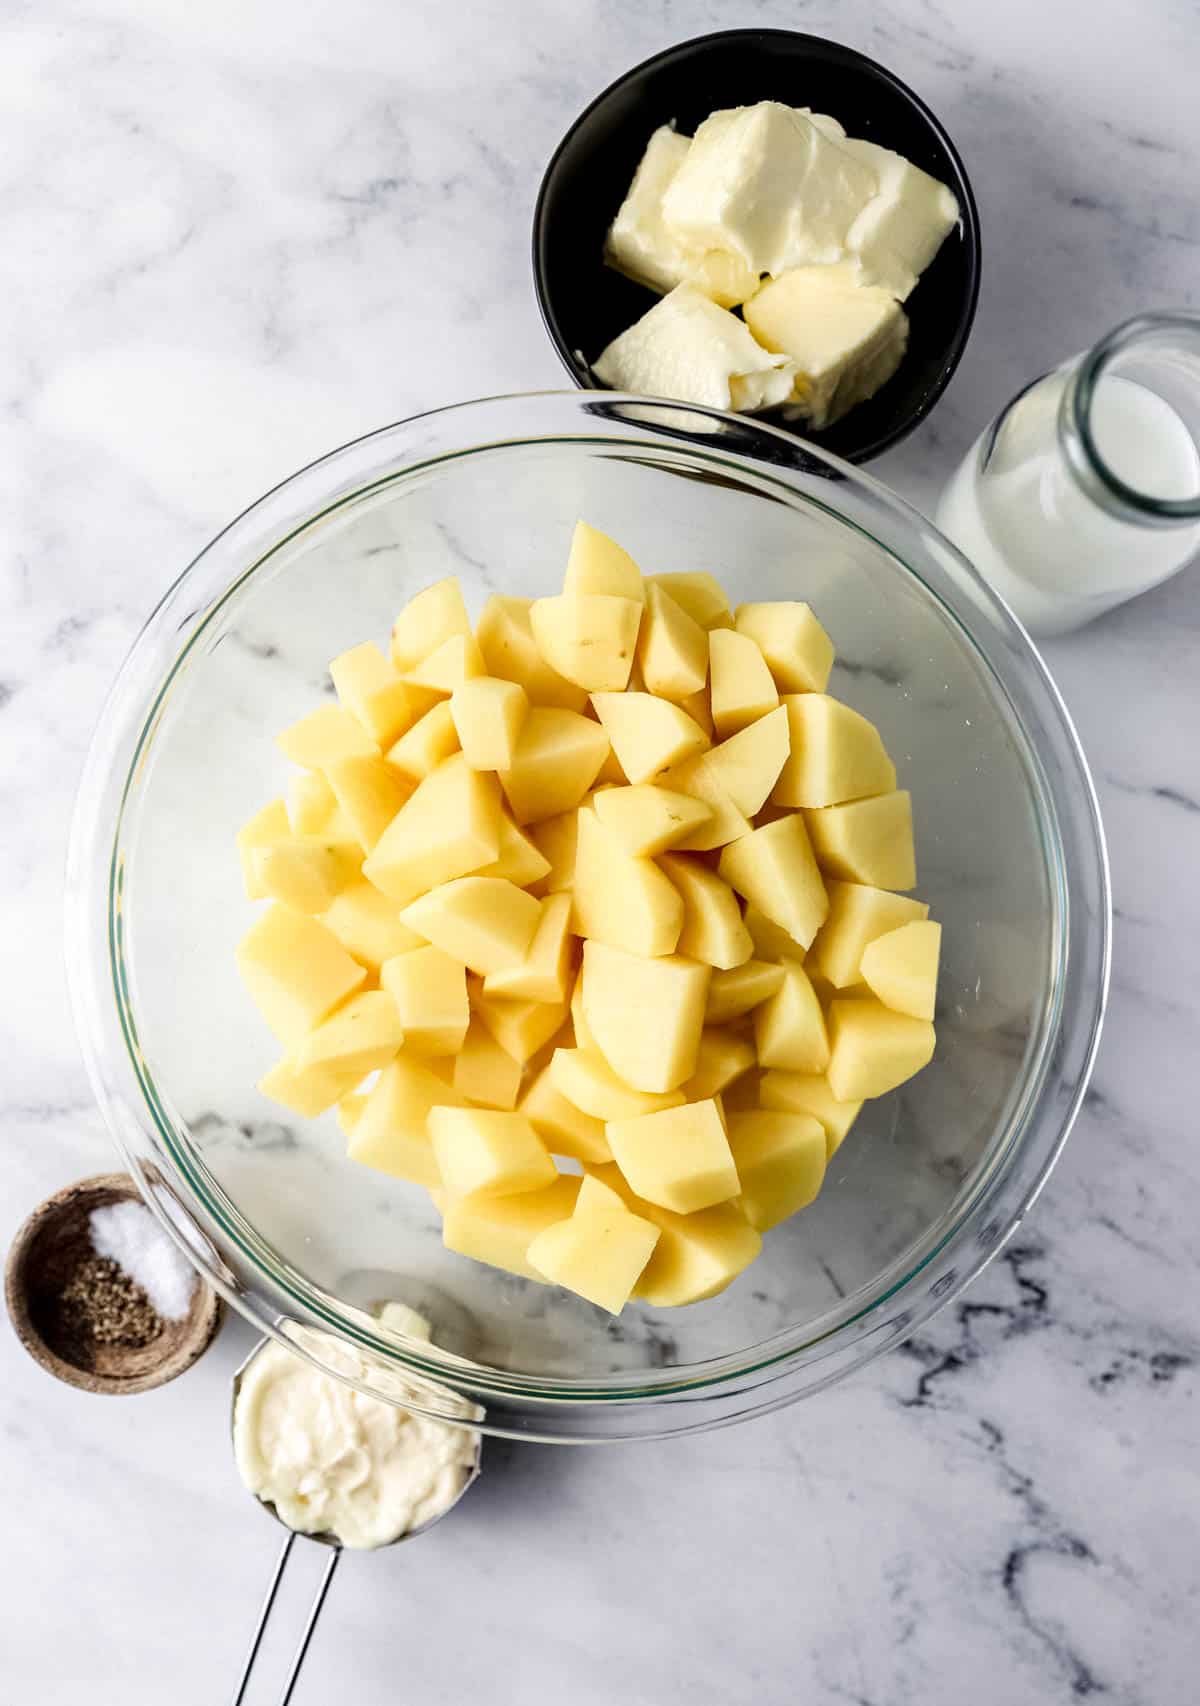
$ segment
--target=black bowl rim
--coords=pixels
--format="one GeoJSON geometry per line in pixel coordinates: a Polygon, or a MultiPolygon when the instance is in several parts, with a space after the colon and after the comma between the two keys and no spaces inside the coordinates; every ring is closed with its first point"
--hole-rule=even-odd
{"type": "MultiPolygon", "coordinates": [[[[702,46],[736,41],[765,46],[774,40],[835,49],[841,56],[889,84],[923,119],[947,155],[956,173],[967,271],[967,284],[956,333],[938,378],[915,409],[889,429],[852,453],[838,451],[843,459],[857,465],[865,463],[902,441],[925,419],[942,396],[958,366],[972,330],[978,302],[981,274],[981,237],[978,209],[972,185],[959,151],[930,107],[894,72],[862,51],[829,37],[777,28],[740,28],[707,33],[671,45],[626,70],[596,95],[571,123],[558,142],[543,173],[534,206],[531,249],[535,293],[541,320],[561,363],[577,389],[609,389],[583,383],[548,296],[545,272],[544,240],[548,187],[572,138],[585,121],[631,79],[652,68],[686,56],[702,46]]],[[[802,441],[806,435],[772,418],[772,424],[802,441]]]]}

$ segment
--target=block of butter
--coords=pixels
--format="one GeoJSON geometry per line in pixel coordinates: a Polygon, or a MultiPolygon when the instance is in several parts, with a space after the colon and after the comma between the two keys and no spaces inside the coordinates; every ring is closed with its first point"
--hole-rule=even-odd
{"type": "Polygon", "coordinates": [[[854,260],[832,265],[795,268],[768,283],[743,309],[747,325],[762,347],[790,357],[795,366],[793,403],[814,428],[830,425],[855,404],[870,397],[893,375],[903,356],[908,336],[908,316],[885,288],[859,284],[854,260]]]}
{"type": "Polygon", "coordinates": [[[786,354],[769,352],[758,344],[745,323],[709,299],[694,283],[678,285],[631,327],[611,342],[593,365],[597,377],[610,388],[746,412],[770,407],[791,396],[794,368],[786,354]]]}
{"type": "Polygon", "coordinates": [[[776,102],[714,112],[699,126],[690,148],[663,194],[662,213],[666,228],[685,246],[702,252],[723,251],[736,255],[757,273],[778,274],[800,264],[836,262],[843,257],[848,230],[879,187],[876,171],[831,137],[827,120],[819,124],[806,114],[776,102]]]}
{"type": "Polygon", "coordinates": [[[846,139],[841,146],[876,173],[880,188],[852,222],[847,235],[846,249],[860,260],[862,282],[884,286],[903,302],[960,217],[956,198],[944,184],[893,151],[862,139],[846,139]]]}

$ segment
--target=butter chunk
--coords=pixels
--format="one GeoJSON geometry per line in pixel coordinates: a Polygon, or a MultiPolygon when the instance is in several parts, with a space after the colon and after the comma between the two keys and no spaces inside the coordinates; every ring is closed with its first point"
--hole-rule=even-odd
{"type": "Polygon", "coordinates": [[[709,299],[695,284],[685,283],[674,289],[604,350],[593,366],[599,380],[614,389],[745,412],[771,407],[785,400],[792,391],[793,365],[786,355],[769,353],[757,343],[745,323],[709,299]]]}
{"type": "Polygon", "coordinates": [[[846,262],[833,266],[796,267],[770,282],[745,306],[746,323],[761,345],[791,358],[795,369],[795,403],[815,428],[832,424],[857,403],[869,398],[892,376],[904,355],[908,334],[908,318],[888,290],[856,282],[854,263],[846,262]]]}
{"type": "Polygon", "coordinates": [[[853,221],[847,236],[846,247],[860,261],[862,283],[882,286],[903,302],[961,216],[955,195],[943,184],[895,152],[863,139],[847,139],[841,146],[877,174],[879,189],[853,221]]]}

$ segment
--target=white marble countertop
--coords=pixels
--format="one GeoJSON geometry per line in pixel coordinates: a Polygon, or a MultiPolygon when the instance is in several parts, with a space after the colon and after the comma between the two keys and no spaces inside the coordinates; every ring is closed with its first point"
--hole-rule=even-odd
{"type": "MultiPolygon", "coordinates": [[[[883,58],[926,97],[962,148],[979,196],[986,249],[982,301],[970,351],[934,418],[874,470],[920,504],[1015,385],[1140,308],[1199,302],[1200,208],[1196,195],[1196,0],[1070,8],[1029,0],[881,0],[876,6],[496,0],[456,8],[277,0],[51,0],[6,9],[0,55],[3,330],[0,796],[7,807],[0,892],[0,1106],[6,1135],[0,1242],[53,1187],[113,1162],[72,1036],[59,936],[64,845],[77,772],[105,690],[147,609],[218,524],[314,454],[387,420],[469,395],[562,383],[535,309],[528,267],[528,219],[541,168],[567,122],[613,75],[672,39],[751,21],[829,32],[883,58]]],[[[1195,1128],[1200,777],[1196,759],[1200,578],[1194,571],[1048,653],[1094,765],[1111,840],[1117,910],[1112,1006],[1091,1097],[1054,1179],[1004,1257],[917,1340],[811,1404],[709,1437],[595,1453],[494,1445],[481,1491],[420,1548],[347,1561],[297,1700],[633,1703],[1009,1706],[1087,1698],[1162,1706],[1194,1700],[1200,1660],[1196,1395],[1200,1174],[1195,1128]]],[[[226,1435],[227,1380],[250,1335],[236,1323],[194,1374],[134,1404],[92,1399],[53,1384],[0,1326],[0,1437],[8,1507],[0,1600],[1,1697],[26,1706],[224,1700],[277,1538],[238,1487],[226,1435]]]]}

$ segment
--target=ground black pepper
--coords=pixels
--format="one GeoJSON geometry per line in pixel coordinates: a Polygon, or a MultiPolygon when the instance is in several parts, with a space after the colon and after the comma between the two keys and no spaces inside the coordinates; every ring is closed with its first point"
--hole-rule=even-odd
{"type": "Polygon", "coordinates": [[[141,1287],[108,1258],[89,1254],[70,1270],[59,1290],[41,1300],[38,1326],[47,1344],[59,1356],[79,1367],[91,1367],[98,1346],[115,1346],[136,1350],[149,1344],[163,1331],[163,1322],[141,1287]]]}

